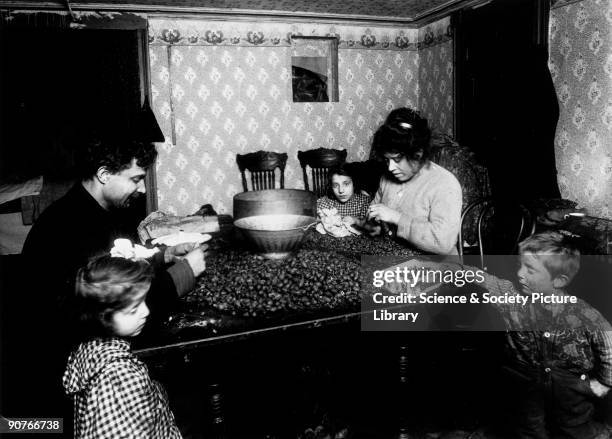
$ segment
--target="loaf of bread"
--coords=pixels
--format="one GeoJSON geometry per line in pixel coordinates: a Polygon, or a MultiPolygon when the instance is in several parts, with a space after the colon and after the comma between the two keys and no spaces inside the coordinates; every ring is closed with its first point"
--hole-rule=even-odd
{"type": "Polygon", "coordinates": [[[139,237],[144,244],[148,240],[177,233],[181,231],[189,233],[212,233],[220,231],[218,216],[201,216],[197,215],[189,216],[181,216],[169,215],[158,211],[151,214],[141,222],[138,228],[139,237]]]}

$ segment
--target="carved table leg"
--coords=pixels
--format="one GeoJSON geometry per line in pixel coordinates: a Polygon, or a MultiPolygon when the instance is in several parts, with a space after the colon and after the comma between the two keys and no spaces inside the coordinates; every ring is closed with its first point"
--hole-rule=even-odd
{"type": "Polygon", "coordinates": [[[223,400],[220,383],[209,384],[210,399],[209,400],[212,417],[213,431],[213,437],[217,439],[225,439],[226,435],[222,400],[223,400]]]}
{"type": "Polygon", "coordinates": [[[227,436],[225,420],[223,408],[223,399],[221,382],[223,381],[223,377],[217,369],[211,370],[203,367],[204,359],[200,354],[185,354],[183,358],[183,362],[186,366],[186,372],[189,376],[189,382],[196,383],[206,397],[206,401],[202,401],[204,413],[197,417],[205,423],[201,427],[201,431],[213,433],[210,437],[216,439],[225,439],[227,436]],[[206,369],[206,373],[202,372],[206,369]]]}
{"type": "MultiPolygon", "coordinates": [[[[399,349],[399,372],[398,401],[404,401],[408,400],[409,390],[409,351],[408,346],[402,345],[399,349]]],[[[406,404],[401,404],[400,408],[399,425],[399,439],[410,439],[409,428],[409,416],[408,414],[409,410],[406,404]]]]}

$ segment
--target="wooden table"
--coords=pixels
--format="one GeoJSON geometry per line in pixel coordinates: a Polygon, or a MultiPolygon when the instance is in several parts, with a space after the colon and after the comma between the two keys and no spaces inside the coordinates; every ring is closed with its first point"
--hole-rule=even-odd
{"type": "MultiPolygon", "coordinates": [[[[294,331],[315,329],[333,325],[341,325],[353,322],[358,322],[363,315],[372,311],[362,311],[360,303],[354,301],[346,306],[341,306],[330,309],[319,307],[315,309],[304,308],[291,311],[253,317],[234,316],[211,306],[194,306],[193,296],[198,294],[197,288],[195,293],[182,299],[178,305],[177,309],[172,311],[164,323],[134,342],[134,352],[149,363],[162,362],[170,356],[182,356],[187,363],[204,349],[214,346],[294,331]]],[[[354,250],[365,247],[369,252],[378,251],[387,255],[400,253],[404,258],[422,254],[418,251],[405,248],[387,238],[375,241],[367,237],[336,239],[319,235],[312,230],[306,238],[301,254],[312,252],[329,254],[356,268],[360,262],[360,254],[354,250]]],[[[210,246],[214,252],[209,261],[209,271],[215,270],[215,261],[239,264],[242,256],[230,260],[224,259],[228,252],[243,252],[244,258],[254,258],[253,253],[243,247],[240,241],[233,240],[229,241],[226,234],[219,242],[211,241],[210,246]]],[[[222,397],[219,384],[214,378],[208,385],[215,429],[219,437],[223,437],[222,397]]],[[[400,369],[406,372],[407,352],[403,350],[400,360],[403,365],[400,369]]],[[[298,282],[301,275],[305,280],[309,274],[307,269],[294,276],[293,281],[298,282]]],[[[206,275],[199,279],[199,283],[206,282],[206,275]]],[[[406,377],[400,377],[400,383],[406,383],[406,377]]],[[[225,268],[233,271],[231,266],[225,268]]]]}
{"type": "MultiPolygon", "coordinates": [[[[180,300],[177,309],[172,311],[164,324],[156,329],[154,337],[146,337],[138,341],[136,353],[142,357],[148,357],[167,352],[179,350],[186,351],[210,345],[248,338],[255,335],[336,324],[359,319],[362,314],[358,297],[350,303],[337,305],[333,309],[322,305],[312,309],[307,305],[302,305],[299,309],[252,317],[237,316],[193,300],[201,292],[197,287],[195,292],[189,294],[180,300]]],[[[301,255],[313,252],[332,255],[339,265],[348,264],[358,270],[361,263],[361,254],[356,251],[361,245],[371,253],[376,251],[385,256],[391,255],[402,258],[411,258],[424,254],[419,251],[404,247],[388,238],[375,239],[364,237],[344,238],[340,240],[309,231],[300,253],[301,255]]],[[[215,269],[215,263],[228,265],[223,268],[230,273],[242,263],[241,259],[254,259],[258,257],[251,250],[242,246],[240,242],[226,240],[220,243],[211,242],[210,247],[215,254],[209,259],[207,273],[215,269]],[[233,253],[233,258],[223,259],[229,253],[233,253]]],[[[293,274],[292,283],[307,281],[311,268],[304,268],[303,271],[293,274]]],[[[207,282],[206,273],[198,281],[201,286],[207,282]]],[[[239,293],[226,300],[239,299],[239,293]]],[[[283,272],[283,261],[276,272],[283,272]]],[[[292,291],[283,291],[289,296],[292,291]]],[[[322,290],[328,286],[322,285],[322,290]]]]}

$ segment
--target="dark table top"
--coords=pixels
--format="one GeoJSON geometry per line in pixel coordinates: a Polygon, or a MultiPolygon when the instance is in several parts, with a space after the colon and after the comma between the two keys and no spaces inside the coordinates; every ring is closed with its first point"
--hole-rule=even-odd
{"type": "MultiPolygon", "coordinates": [[[[381,264],[378,269],[395,265],[388,260],[429,259],[423,253],[387,237],[373,238],[358,236],[337,239],[309,230],[299,251],[286,260],[274,261],[261,257],[229,233],[219,234],[208,243],[213,253],[207,258],[207,270],[198,278],[195,290],[179,300],[176,307],[162,324],[147,328],[143,334],[134,341],[134,350],[140,357],[150,357],[174,353],[185,353],[202,348],[301,329],[310,329],[358,321],[372,310],[366,305],[362,310],[362,298],[368,294],[364,278],[364,265],[381,264]],[[361,258],[366,255],[385,256],[386,258],[361,258]]],[[[609,273],[609,265],[612,261],[608,257],[602,267],[584,259],[582,271],[589,284],[578,287],[579,295],[608,316],[610,303],[599,303],[601,288],[592,289],[593,279],[601,286],[612,279],[597,270],[609,273]],[[585,296],[591,289],[595,297],[585,296]]],[[[581,286],[579,275],[573,283],[581,286]]]]}
{"type": "Polygon", "coordinates": [[[212,253],[207,259],[207,270],[198,278],[195,290],[181,299],[166,321],[134,341],[134,350],[141,358],[174,352],[183,352],[217,344],[241,340],[251,337],[298,329],[314,328],[359,320],[362,314],[368,312],[361,309],[361,255],[365,254],[382,256],[409,257],[423,255],[420,251],[410,248],[387,237],[373,238],[358,236],[337,239],[309,230],[299,251],[286,260],[276,261],[263,258],[226,233],[215,237],[209,242],[212,253]]]}

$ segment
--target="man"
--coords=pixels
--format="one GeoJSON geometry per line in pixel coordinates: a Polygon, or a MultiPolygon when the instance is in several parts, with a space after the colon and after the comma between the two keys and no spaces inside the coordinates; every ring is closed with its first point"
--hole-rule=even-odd
{"type": "MultiPolygon", "coordinates": [[[[30,349],[42,348],[39,352],[26,352],[24,357],[34,361],[41,357],[45,359],[45,371],[39,380],[29,376],[25,381],[35,380],[41,388],[33,389],[39,398],[48,390],[50,404],[42,404],[42,410],[54,409],[61,391],[61,377],[71,345],[79,335],[71,333],[69,301],[73,293],[76,271],[93,256],[109,252],[116,238],[126,238],[136,241],[137,233],[134,220],[126,214],[131,203],[145,192],[144,180],[147,170],[155,161],[157,153],[153,145],[130,141],[108,140],[93,142],[84,149],[78,164],[81,178],[66,195],[49,206],[34,224],[25,242],[22,254],[30,279],[26,279],[30,315],[32,320],[28,342],[24,345],[34,344],[30,349]]],[[[147,300],[153,318],[169,308],[174,299],[193,289],[196,278],[205,268],[204,249],[192,246],[180,245],[159,253],[150,260],[156,272],[147,300]]],[[[47,416],[52,413],[43,411],[32,416],[47,416]]]]}
{"type": "MultiPolygon", "coordinates": [[[[30,267],[36,270],[37,276],[43,280],[48,289],[51,285],[57,289],[53,292],[60,293],[56,298],[62,300],[71,294],[76,271],[94,255],[109,252],[116,238],[126,238],[136,241],[137,235],[133,220],[125,213],[135,198],[145,193],[144,180],[147,168],[154,163],[157,153],[153,145],[129,141],[92,142],[85,150],[79,166],[82,179],[63,197],[47,208],[33,226],[26,240],[22,253],[30,267]]],[[[165,270],[159,270],[156,276],[156,286],[151,293],[157,293],[162,283],[165,288],[164,298],[153,294],[153,302],[182,295],[194,287],[194,278],[204,270],[204,257],[202,249],[195,249],[187,254],[188,246],[170,247],[153,260],[154,265],[176,261],[165,270]],[[175,256],[185,256],[179,260],[175,256]]]]}

